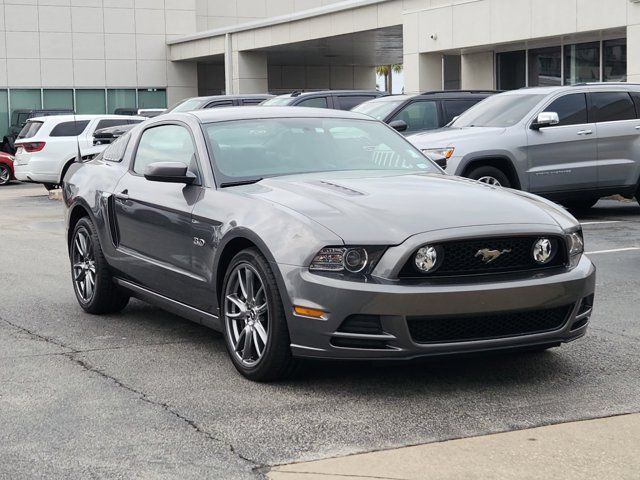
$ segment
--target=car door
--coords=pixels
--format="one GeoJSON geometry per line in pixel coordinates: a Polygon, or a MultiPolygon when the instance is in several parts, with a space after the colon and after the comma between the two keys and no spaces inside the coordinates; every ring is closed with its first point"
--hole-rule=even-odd
{"type": "Polygon", "coordinates": [[[331,108],[328,102],[328,98],[325,96],[320,96],[316,97],[306,98],[294,104],[296,106],[301,107],[324,108],[331,108]]]}
{"type": "Polygon", "coordinates": [[[368,95],[361,94],[357,95],[339,95],[333,98],[336,104],[334,108],[346,111],[348,111],[360,104],[373,99],[377,97],[374,95],[368,95]]]}
{"type": "Polygon", "coordinates": [[[640,124],[632,98],[628,92],[622,91],[616,91],[598,92],[591,92],[591,111],[596,123],[598,135],[597,141],[598,159],[598,183],[600,188],[615,187],[636,184],[638,180],[640,158],[638,154],[640,150],[640,124]]]}
{"type": "Polygon", "coordinates": [[[527,157],[528,161],[529,191],[539,193],[597,188],[597,132],[595,124],[588,118],[587,93],[581,92],[567,94],[557,97],[536,113],[527,126],[527,157]],[[540,112],[554,112],[558,114],[559,124],[538,129],[529,128],[540,112]]]}
{"type": "Polygon", "coordinates": [[[441,127],[446,125],[451,122],[454,118],[459,116],[484,98],[479,98],[475,97],[468,99],[446,99],[442,101],[443,115],[440,122],[441,127]]]}
{"type": "Polygon", "coordinates": [[[168,123],[151,126],[143,131],[135,148],[130,168],[119,182],[115,190],[114,212],[118,233],[118,250],[127,256],[126,271],[133,281],[155,292],[185,303],[190,303],[190,292],[200,279],[193,273],[192,258],[193,237],[191,223],[191,214],[195,203],[202,194],[202,178],[199,157],[192,133],[186,125],[179,123],[168,123]],[[144,176],[146,166],[155,162],[180,162],[186,164],[188,168],[198,179],[194,184],[168,183],[147,180],[144,176]]]}
{"type": "Polygon", "coordinates": [[[433,100],[416,100],[406,105],[393,116],[388,123],[398,120],[404,121],[407,125],[407,129],[401,133],[405,135],[422,131],[437,129],[440,125],[439,111],[437,102],[433,100]]]}

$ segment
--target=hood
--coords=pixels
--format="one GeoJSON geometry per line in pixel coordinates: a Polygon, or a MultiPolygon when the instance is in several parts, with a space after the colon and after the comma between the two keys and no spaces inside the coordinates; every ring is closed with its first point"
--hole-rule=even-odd
{"type": "Polygon", "coordinates": [[[275,203],[297,212],[324,226],[343,239],[346,244],[399,244],[409,237],[420,233],[450,228],[486,225],[541,224],[559,226],[552,212],[534,199],[521,196],[504,189],[460,178],[437,174],[406,174],[371,172],[332,172],[328,173],[288,176],[266,179],[249,186],[230,187],[237,193],[275,203]]]}
{"type": "Polygon", "coordinates": [[[417,147],[421,149],[430,148],[456,147],[459,142],[464,141],[476,142],[488,138],[493,138],[505,132],[506,128],[490,127],[476,127],[454,128],[449,127],[406,136],[408,140],[417,147]]]}

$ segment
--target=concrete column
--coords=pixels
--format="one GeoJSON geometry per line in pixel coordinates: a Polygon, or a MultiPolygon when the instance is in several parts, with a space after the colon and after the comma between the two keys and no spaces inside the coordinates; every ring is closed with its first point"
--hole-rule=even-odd
{"type": "Polygon", "coordinates": [[[266,54],[260,52],[240,51],[233,51],[230,57],[230,62],[225,60],[225,75],[227,78],[227,86],[231,87],[231,91],[226,90],[228,94],[255,93],[265,93],[268,89],[268,76],[267,59],[266,54]]]}
{"type": "Polygon", "coordinates": [[[405,87],[405,93],[412,94],[430,90],[438,90],[442,89],[442,54],[436,53],[412,53],[404,55],[404,63],[403,67],[405,87]]]}
{"type": "Polygon", "coordinates": [[[461,89],[495,89],[495,75],[494,56],[493,51],[474,53],[462,54],[461,59],[461,89]]]}
{"type": "Polygon", "coordinates": [[[627,70],[628,82],[640,83],[640,25],[631,25],[627,27],[627,70]]]}
{"type": "Polygon", "coordinates": [[[376,90],[376,78],[375,67],[359,66],[353,66],[353,77],[354,75],[353,87],[354,89],[369,90],[376,90]]]}

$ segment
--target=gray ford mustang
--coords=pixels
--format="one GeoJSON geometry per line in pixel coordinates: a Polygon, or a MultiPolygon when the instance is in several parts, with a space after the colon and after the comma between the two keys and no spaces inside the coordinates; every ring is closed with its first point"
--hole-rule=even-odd
{"type": "Polygon", "coordinates": [[[145,122],[113,143],[96,160],[72,165],[64,180],[68,245],[74,290],[81,308],[92,314],[121,311],[132,295],[222,332],[234,366],[249,379],[264,381],[285,377],[300,357],[343,359],[406,359],[423,356],[514,349],[544,349],[584,336],[592,309],[596,269],[584,254],[580,224],[562,209],[538,197],[449,176],[392,129],[360,114],[321,109],[244,107],[165,115],[145,122]]]}

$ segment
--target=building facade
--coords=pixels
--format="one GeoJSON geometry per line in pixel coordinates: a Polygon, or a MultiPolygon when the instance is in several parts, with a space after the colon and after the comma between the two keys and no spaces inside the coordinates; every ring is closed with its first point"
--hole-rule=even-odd
{"type": "Polygon", "coordinates": [[[0,0],[0,130],[6,130],[13,110],[25,108],[73,108],[79,113],[113,112],[118,107],[164,107],[186,97],[200,94],[278,92],[300,89],[375,88],[375,65],[404,63],[405,91],[412,92],[445,88],[511,89],[527,86],[566,84],[590,81],[640,81],[640,0],[0,0]]]}

